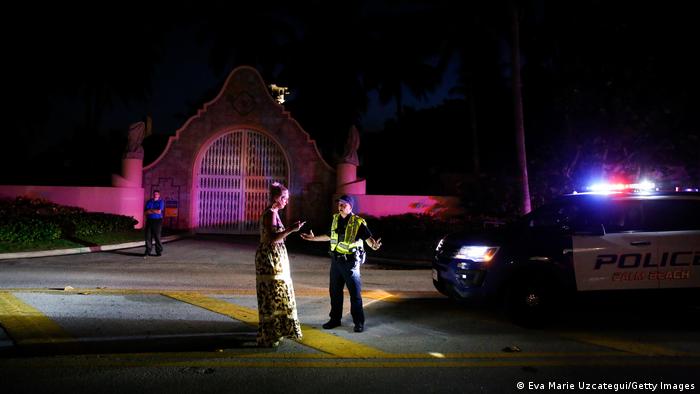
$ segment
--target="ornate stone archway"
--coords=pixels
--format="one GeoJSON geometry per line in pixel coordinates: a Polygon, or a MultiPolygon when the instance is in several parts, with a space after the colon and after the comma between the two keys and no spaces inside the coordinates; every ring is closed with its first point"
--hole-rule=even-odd
{"type": "Polygon", "coordinates": [[[306,220],[308,228],[323,230],[328,225],[335,186],[335,171],[321,158],[315,143],[301,127],[270,94],[266,85],[256,70],[243,65],[232,71],[217,97],[207,103],[170,138],[166,147],[158,159],[144,168],[144,201],[157,187],[166,198],[166,226],[203,232],[247,234],[258,232],[258,218],[267,203],[269,183],[276,179],[289,187],[291,200],[287,209],[282,213],[287,222],[300,219],[306,220]]]}
{"type": "Polygon", "coordinates": [[[195,231],[203,233],[253,234],[258,233],[258,217],[268,204],[270,183],[277,181],[288,186],[288,163],[283,151],[277,143],[264,133],[252,130],[235,130],[221,135],[205,146],[197,161],[193,187],[195,202],[195,231]]]}

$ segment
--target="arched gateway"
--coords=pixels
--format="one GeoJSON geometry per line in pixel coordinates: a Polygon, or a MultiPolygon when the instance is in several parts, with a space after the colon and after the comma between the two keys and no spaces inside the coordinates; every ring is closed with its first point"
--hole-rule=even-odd
{"type": "Polygon", "coordinates": [[[249,234],[258,232],[258,217],[268,204],[270,184],[275,181],[288,185],[288,167],[287,160],[281,147],[269,137],[262,133],[252,130],[238,130],[228,132],[217,138],[204,148],[203,153],[198,161],[194,185],[196,202],[195,206],[197,223],[195,224],[197,232],[249,234]]]}
{"type": "Polygon", "coordinates": [[[144,200],[157,188],[167,203],[163,226],[205,233],[247,234],[258,233],[258,219],[268,202],[270,182],[278,181],[290,188],[291,202],[282,213],[285,223],[301,219],[306,220],[308,227],[322,232],[327,226],[335,185],[335,172],[321,157],[314,142],[285,109],[272,98],[264,82],[255,69],[243,66],[232,71],[219,94],[184,124],[168,142],[167,146],[158,159],[144,168],[144,200]]]}

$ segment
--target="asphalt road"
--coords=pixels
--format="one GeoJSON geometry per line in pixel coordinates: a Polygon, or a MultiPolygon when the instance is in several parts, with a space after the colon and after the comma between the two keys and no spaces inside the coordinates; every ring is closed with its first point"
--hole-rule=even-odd
{"type": "Polygon", "coordinates": [[[663,392],[697,391],[700,379],[696,372],[700,363],[700,336],[697,309],[666,308],[649,310],[639,306],[572,308],[559,322],[538,330],[514,326],[496,310],[457,304],[438,294],[432,287],[430,270],[421,267],[372,264],[371,256],[363,271],[366,332],[354,333],[348,312],[339,328],[325,331],[319,326],[328,319],[328,258],[294,252],[290,254],[292,273],[304,335],[302,342],[284,341],[278,349],[259,349],[254,344],[257,315],[254,287],[254,241],[227,237],[206,237],[168,243],[162,257],[143,257],[138,249],[76,255],[0,261],[0,391],[5,392],[286,392],[412,392],[529,392],[540,391],[597,392],[642,391],[662,391],[662,384],[671,384],[663,392]]]}

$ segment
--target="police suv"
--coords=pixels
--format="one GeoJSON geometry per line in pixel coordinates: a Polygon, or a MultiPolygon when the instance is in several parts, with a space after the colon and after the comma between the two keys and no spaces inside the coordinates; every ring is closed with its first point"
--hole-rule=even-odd
{"type": "Polygon", "coordinates": [[[482,234],[451,234],[442,239],[438,245],[433,263],[433,283],[440,292],[458,300],[483,298],[503,300],[510,317],[522,323],[531,323],[549,316],[547,312],[569,296],[587,293],[640,291],[657,293],[661,290],[684,289],[700,290],[700,192],[657,193],[606,192],[602,193],[582,193],[566,195],[529,213],[510,226],[482,234]]]}

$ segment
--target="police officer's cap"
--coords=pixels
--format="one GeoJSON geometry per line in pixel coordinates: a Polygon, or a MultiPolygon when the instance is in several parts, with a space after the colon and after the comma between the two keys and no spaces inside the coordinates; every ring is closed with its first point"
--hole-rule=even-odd
{"type": "Polygon", "coordinates": [[[354,199],[352,196],[348,195],[343,195],[338,198],[338,202],[343,202],[351,206],[352,207],[354,207],[354,199]]]}

